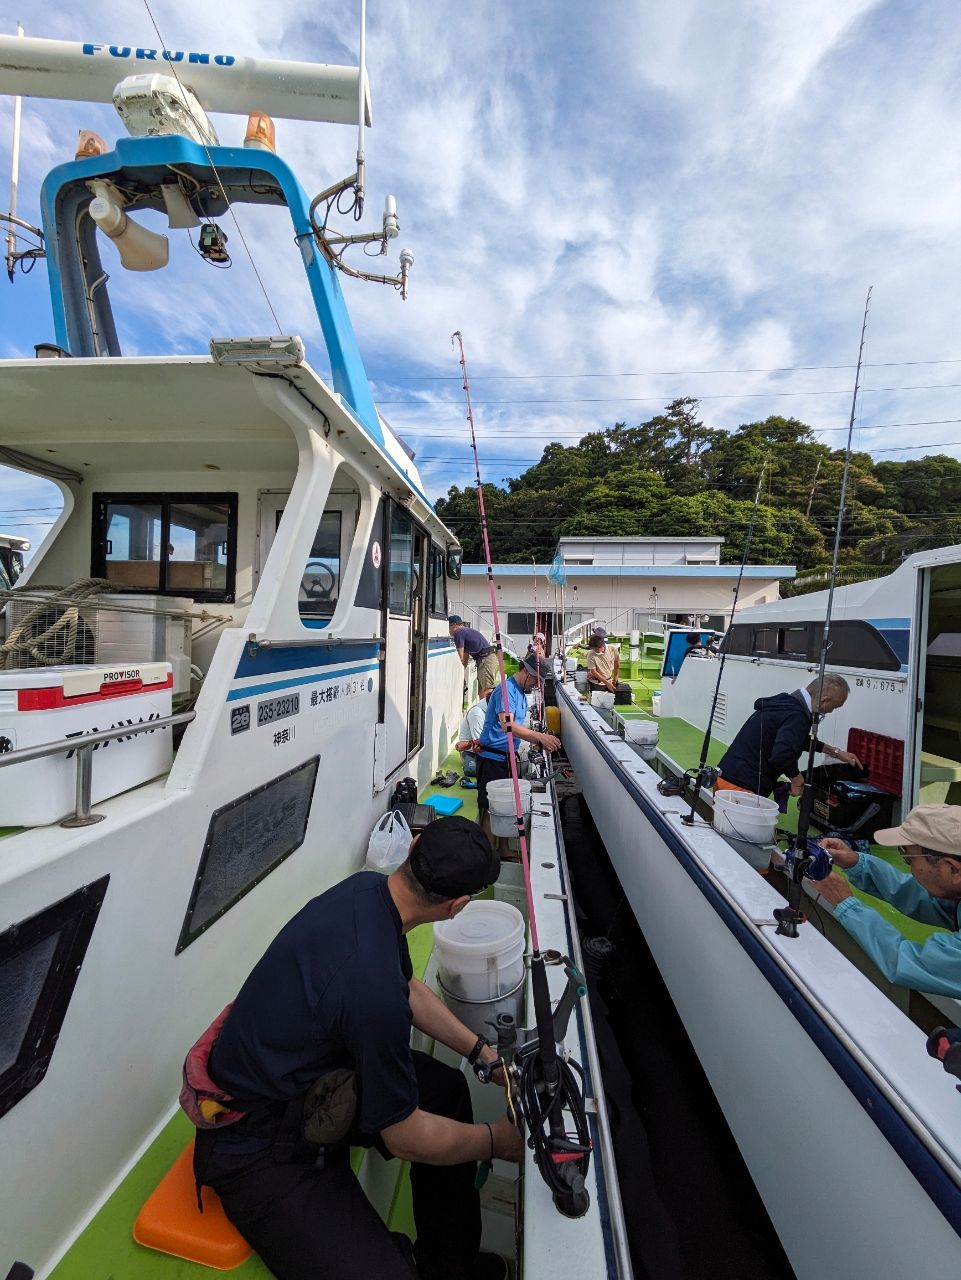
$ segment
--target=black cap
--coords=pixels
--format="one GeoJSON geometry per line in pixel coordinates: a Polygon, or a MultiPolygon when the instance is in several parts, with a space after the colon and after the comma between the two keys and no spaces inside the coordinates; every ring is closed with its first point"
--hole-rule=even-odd
{"type": "Polygon", "coordinates": [[[544,659],[537,659],[533,654],[518,658],[520,666],[524,667],[529,674],[539,678],[543,681],[553,679],[554,675],[553,669],[549,663],[544,659]]]}
{"type": "Polygon", "coordinates": [[[450,615],[448,618],[448,622],[449,626],[456,624],[463,624],[463,618],[458,615],[450,615]]]}
{"type": "Polygon", "coordinates": [[[455,816],[435,819],[419,835],[410,854],[410,869],[425,891],[442,895],[449,899],[474,894],[494,883],[499,876],[500,860],[480,826],[466,818],[455,816]]]}

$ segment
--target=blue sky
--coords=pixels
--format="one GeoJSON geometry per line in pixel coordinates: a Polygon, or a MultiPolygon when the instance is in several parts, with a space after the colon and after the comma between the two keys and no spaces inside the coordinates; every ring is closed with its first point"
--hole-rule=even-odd
{"type": "MultiPolygon", "coordinates": [[[[658,3],[482,0],[472,6],[369,2],[368,64],[375,117],[368,135],[368,227],[377,225],[383,194],[397,195],[402,232],[393,249],[409,243],[416,255],[409,302],[381,287],[344,282],[378,405],[416,452],[427,492],[435,497],[472,478],[451,332],[463,330],[472,377],[484,477],[495,481],[525,469],[552,439],[571,444],[588,429],[649,417],[676,395],[701,396],[704,420],[726,429],[777,412],[801,417],[836,445],[844,441],[865,292],[875,286],[857,445],[887,459],[961,450],[961,238],[961,29],[954,0],[876,3],[871,0],[675,0],[658,3]]],[[[162,280],[113,273],[125,350],[204,352],[211,335],[263,333],[275,327],[236,236],[233,269],[217,274],[180,243],[162,280]]],[[[223,7],[154,0],[152,8],[167,46],[347,64],[356,58],[356,4],[231,0],[227,27],[223,7]]],[[[51,166],[72,157],[78,127],[97,128],[110,142],[124,131],[110,107],[24,100],[20,215],[34,220],[40,183],[51,166]]],[[[284,215],[241,209],[241,220],[284,332],[301,332],[317,369],[326,364],[284,215]]],[[[93,0],[78,17],[48,0],[34,0],[23,15],[30,35],[149,45],[157,43],[141,0],[93,0]]],[[[278,121],[278,146],[311,194],[353,168],[354,130],[278,121]]],[[[32,356],[34,343],[52,337],[43,264],[11,287],[0,279],[0,357],[32,356]]],[[[0,529],[39,538],[57,500],[52,487],[0,468],[0,529]]],[[[0,174],[8,172],[12,105],[0,98],[0,174]]],[[[216,116],[222,142],[240,142],[244,121],[216,116]]]]}

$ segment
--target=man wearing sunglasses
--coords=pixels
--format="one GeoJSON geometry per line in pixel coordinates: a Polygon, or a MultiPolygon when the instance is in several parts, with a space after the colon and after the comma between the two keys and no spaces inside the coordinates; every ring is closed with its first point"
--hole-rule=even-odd
{"type": "Polygon", "coordinates": [[[890,982],[918,990],[961,998],[961,806],[931,804],[914,807],[898,827],[876,831],[875,842],[881,846],[898,846],[911,874],[904,874],[879,857],[854,851],[844,840],[828,837],[819,842],[838,866],[847,871],[847,880],[835,871],[815,884],[822,898],[834,907],[835,917],[875,962],[890,982]],[[906,916],[948,931],[934,934],[923,944],[907,940],[898,929],[853,895],[850,885],[887,902],[906,916]]]}

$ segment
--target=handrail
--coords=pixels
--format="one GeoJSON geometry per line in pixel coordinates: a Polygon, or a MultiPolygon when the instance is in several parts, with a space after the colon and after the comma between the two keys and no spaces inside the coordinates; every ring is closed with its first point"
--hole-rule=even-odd
{"type": "Polygon", "coordinates": [[[0,768],[67,752],[76,752],[77,763],[75,812],[73,816],[62,821],[59,825],[69,828],[87,826],[103,820],[106,815],[90,813],[90,800],[92,773],[92,752],[95,747],[105,742],[188,723],[196,718],[196,711],[191,710],[156,719],[95,732],[77,737],[69,737],[0,754],[0,768]]]}
{"type": "Polygon", "coordinates": [[[246,644],[252,657],[260,650],[313,647],[322,646],[330,647],[378,644],[382,648],[384,644],[384,636],[378,635],[345,637],[338,634],[331,635],[324,632],[315,636],[286,640],[258,639],[255,633],[250,633],[246,644]]]}

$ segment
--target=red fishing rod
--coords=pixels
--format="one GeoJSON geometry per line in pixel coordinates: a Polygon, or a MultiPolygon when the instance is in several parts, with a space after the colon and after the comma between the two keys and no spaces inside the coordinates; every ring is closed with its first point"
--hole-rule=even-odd
{"type": "MultiPolygon", "coordinates": [[[[538,1169],[550,1189],[557,1210],[569,1217],[582,1217],[591,1203],[585,1184],[591,1149],[579,1066],[575,1076],[571,1061],[559,1059],[545,961],[539,947],[528,849],[497,604],[493,566],[463,338],[459,330],[451,336],[458,348],[474,463],[479,513],[499,674],[507,753],[514,794],[515,815],[531,938],[531,981],[537,1040],[522,1046],[504,1068],[516,1085],[516,1100],[528,1129],[528,1145],[533,1149],[538,1169]],[[575,1131],[573,1138],[568,1135],[564,1112],[570,1113],[575,1131]]],[[[569,983],[581,978],[569,969],[569,983]]]]}

